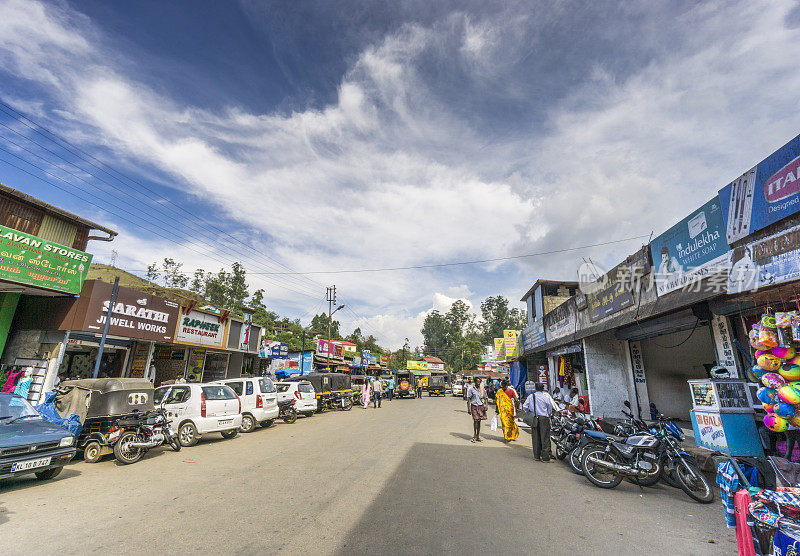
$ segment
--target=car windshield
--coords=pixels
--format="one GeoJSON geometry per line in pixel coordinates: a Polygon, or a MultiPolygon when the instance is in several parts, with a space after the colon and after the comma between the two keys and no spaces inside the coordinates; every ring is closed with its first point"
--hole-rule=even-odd
{"type": "Polygon", "coordinates": [[[237,397],[234,391],[226,385],[215,385],[213,386],[203,386],[202,390],[205,395],[206,400],[221,400],[234,399],[237,397]]]}
{"type": "Polygon", "coordinates": [[[155,405],[159,405],[162,401],[165,394],[169,389],[170,387],[155,388],[153,400],[155,405]]]}
{"type": "Polygon", "coordinates": [[[29,402],[19,395],[9,394],[0,394],[0,424],[9,422],[18,418],[41,418],[40,414],[33,408],[29,402]]]}
{"type": "Polygon", "coordinates": [[[315,393],[311,384],[300,384],[298,388],[300,392],[305,393],[315,393]]]}
{"type": "Polygon", "coordinates": [[[288,384],[283,384],[279,383],[275,386],[277,387],[277,392],[281,393],[285,393],[286,392],[290,389],[290,385],[288,384]]]}
{"type": "Polygon", "coordinates": [[[262,393],[275,393],[276,389],[274,384],[270,378],[260,378],[259,383],[260,389],[262,393]]]}

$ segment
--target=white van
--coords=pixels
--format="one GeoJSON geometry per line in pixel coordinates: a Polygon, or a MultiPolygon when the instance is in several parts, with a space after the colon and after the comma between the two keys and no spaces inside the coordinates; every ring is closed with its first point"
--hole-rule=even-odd
{"type": "Polygon", "coordinates": [[[270,427],[279,413],[276,387],[270,378],[263,377],[246,378],[220,380],[216,382],[230,386],[242,401],[242,416],[241,431],[247,433],[255,430],[257,423],[264,427],[270,427]]]}
{"type": "Polygon", "coordinates": [[[242,422],[241,405],[240,399],[230,387],[217,383],[189,383],[163,386],[155,389],[153,402],[157,406],[162,406],[165,410],[171,426],[177,433],[182,446],[194,446],[204,434],[220,432],[224,438],[232,438],[237,435],[242,422]]]}

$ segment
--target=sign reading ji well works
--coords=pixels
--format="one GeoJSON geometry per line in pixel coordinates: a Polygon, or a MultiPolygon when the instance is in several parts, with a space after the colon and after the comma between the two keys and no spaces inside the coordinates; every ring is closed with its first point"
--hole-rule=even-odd
{"type": "Polygon", "coordinates": [[[35,236],[0,226],[0,279],[72,294],[79,294],[87,277],[92,255],[75,249],[54,243],[35,236]]]}

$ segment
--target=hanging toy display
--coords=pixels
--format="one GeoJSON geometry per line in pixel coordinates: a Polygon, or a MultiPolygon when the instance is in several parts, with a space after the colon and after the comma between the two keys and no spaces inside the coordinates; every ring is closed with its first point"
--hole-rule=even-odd
{"type": "Polygon", "coordinates": [[[800,381],[800,366],[796,365],[784,364],[778,371],[781,376],[789,383],[800,381]]]}
{"type": "Polygon", "coordinates": [[[771,353],[767,353],[758,358],[757,361],[758,366],[768,372],[772,372],[776,371],[780,368],[782,363],[781,359],[771,353]]]}
{"type": "Polygon", "coordinates": [[[769,352],[770,348],[771,347],[760,342],[760,335],[761,327],[758,323],[753,325],[749,333],[749,341],[752,348],[756,350],[769,352]]]}
{"type": "Polygon", "coordinates": [[[778,346],[789,346],[792,338],[791,331],[791,315],[787,312],[776,312],[774,319],[778,340],[778,346]]]}
{"type": "Polygon", "coordinates": [[[796,416],[796,406],[789,403],[781,402],[774,405],[773,412],[777,415],[786,419],[790,419],[796,416]]]}
{"type": "Polygon", "coordinates": [[[786,385],[786,380],[777,373],[767,373],[762,376],[761,382],[765,386],[777,390],[786,385]]]}
{"type": "Polygon", "coordinates": [[[771,354],[785,361],[793,359],[796,355],[796,351],[793,347],[785,346],[779,346],[771,349],[771,354]]]}
{"type": "Polygon", "coordinates": [[[789,423],[788,420],[781,417],[774,413],[769,413],[765,416],[764,421],[765,425],[771,430],[775,432],[785,432],[788,428],[789,423]]]}
{"type": "Polygon", "coordinates": [[[775,402],[777,398],[777,391],[774,389],[766,387],[761,387],[756,391],[756,396],[758,400],[765,404],[771,404],[775,402]]]}

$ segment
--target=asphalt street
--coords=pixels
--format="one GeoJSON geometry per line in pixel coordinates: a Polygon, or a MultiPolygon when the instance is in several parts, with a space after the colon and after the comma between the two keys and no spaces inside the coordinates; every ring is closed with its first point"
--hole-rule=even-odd
{"type": "Polygon", "coordinates": [[[127,554],[202,552],[206,553],[425,554],[459,553],[608,554],[735,554],[735,535],[725,528],[721,504],[700,505],[678,490],[664,485],[644,489],[625,482],[612,491],[596,488],[560,462],[542,463],[532,460],[529,433],[523,432],[517,442],[505,446],[500,432],[487,431],[481,444],[470,444],[471,422],[460,398],[426,398],[386,401],[382,408],[324,413],[226,440],[215,434],[176,454],[168,448],[154,449],[139,464],[120,466],[109,456],[98,464],[72,463],[53,481],[41,482],[30,476],[0,481],[0,551],[5,554],[71,554],[98,551],[127,554]]]}

